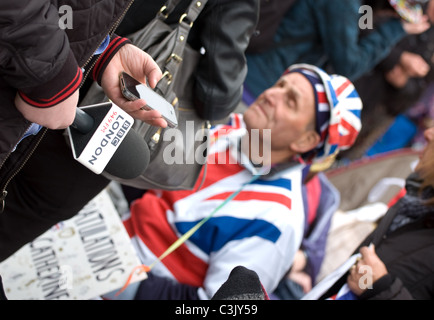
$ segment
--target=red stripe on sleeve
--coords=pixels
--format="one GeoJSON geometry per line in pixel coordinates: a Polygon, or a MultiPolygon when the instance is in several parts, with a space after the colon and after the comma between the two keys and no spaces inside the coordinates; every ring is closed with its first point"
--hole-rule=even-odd
{"type": "Polygon", "coordinates": [[[94,80],[96,80],[102,68],[117,49],[124,43],[129,41],[128,39],[121,37],[116,37],[111,41],[109,45],[106,49],[101,55],[94,67],[92,74],[94,80]]]}
{"type": "Polygon", "coordinates": [[[56,105],[65,100],[70,96],[77,90],[79,89],[83,76],[81,69],[77,67],[77,72],[73,80],[61,91],[54,96],[50,98],[46,99],[40,99],[36,100],[32,99],[20,91],[19,94],[24,101],[29,104],[33,106],[42,108],[51,107],[56,105]]]}

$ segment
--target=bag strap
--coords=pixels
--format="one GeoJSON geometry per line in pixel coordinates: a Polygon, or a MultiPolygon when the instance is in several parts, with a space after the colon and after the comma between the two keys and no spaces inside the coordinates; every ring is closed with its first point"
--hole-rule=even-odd
{"type": "Polygon", "coordinates": [[[161,8],[159,12],[157,13],[157,17],[162,20],[163,20],[167,19],[169,15],[170,15],[181,0],[168,0],[161,8]]]}
{"type": "MultiPolygon", "coordinates": [[[[172,53],[168,58],[165,65],[162,79],[161,79],[154,90],[165,97],[172,81],[176,75],[183,58],[184,50],[188,37],[190,31],[195,21],[208,1],[206,0],[193,0],[184,14],[182,14],[176,27],[177,31],[175,42],[172,53]]],[[[179,0],[169,0],[161,9],[157,16],[161,19],[166,19],[168,15],[172,12],[179,0]]]]}
{"type": "MultiPolygon", "coordinates": [[[[192,0],[187,10],[186,11],[185,15],[187,15],[189,20],[190,21],[194,22],[207,2],[209,0],[192,0]]],[[[157,17],[163,20],[167,19],[169,16],[174,10],[181,0],[168,0],[161,8],[159,12],[157,13],[157,17]]]]}

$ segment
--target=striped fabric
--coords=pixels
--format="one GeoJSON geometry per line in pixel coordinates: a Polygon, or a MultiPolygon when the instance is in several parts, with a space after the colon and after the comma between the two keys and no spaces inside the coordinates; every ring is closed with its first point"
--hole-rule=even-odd
{"type": "MultiPolygon", "coordinates": [[[[263,177],[245,186],[241,193],[223,207],[192,236],[189,240],[154,267],[153,272],[158,275],[172,277],[183,283],[203,287],[206,293],[206,298],[210,298],[227,279],[232,269],[240,265],[257,272],[267,292],[272,292],[291,265],[294,255],[301,243],[304,225],[304,215],[301,191],[301,171],[288,169],[273,177],[263,177]]],[[[236,139],[230,139],[244,132],[244,123],[241,115],[234,115],[230,126],[220,126],[214,129],[214,142],[210,148],[210,157],[215,159],[208,164],[207,177],[200,191],[149,191],[132,205],[130,218],[125,221],[125,225],[136,246],[143,263],[149,265],[183,234],[209,214],[233,192],[238,190],[241,185],[250,182],[253,176],[250,171],[233,160],[238,152],[236,139]],[[218,163],[216,159],[225,160],[226,164],[218,163]]]]}

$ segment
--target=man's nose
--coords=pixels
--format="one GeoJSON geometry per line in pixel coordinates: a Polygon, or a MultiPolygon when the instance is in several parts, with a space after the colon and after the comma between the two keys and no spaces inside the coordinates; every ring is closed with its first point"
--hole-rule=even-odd
{"type": "Polygon", "coordinates": [[[277,88],[274,87],[270,88],[264,92],[264,96],[266,99],[269,105],[273,107],[274,106],[276,106],[278,100],[282,97],[283,91],[281,88],[277,88]]]}

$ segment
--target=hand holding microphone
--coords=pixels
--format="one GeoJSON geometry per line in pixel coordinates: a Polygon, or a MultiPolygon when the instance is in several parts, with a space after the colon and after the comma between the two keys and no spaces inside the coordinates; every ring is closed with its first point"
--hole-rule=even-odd
{"type": "Polygon", "coordinates": [[[68,129],[74,156],[77,160],[97,174],[105,172],[112,176],[124,179],[132,179],[143,173],[149,164],[150,156],[148,147],[144,140],[130,126],[134,121],[132,117],[156,126],[166,127],[167,123],[157,110],[144,110],[141,100],[130,101],[123,96],[119,81],[119,76],[123,70],[140,78],[147,79],[151,87],[155,86],[162,76],[162,72],[155,61],[147,53],[133,45],[125,44],[115,55],[105,69],[101,81],[101,86],[108,96],[115,104],[104,104],[85,107],[77,110],[74,122],[68,129]],[[125,119],[117,119],[117,123],[112,117],[114,112],[122,115],[125,119]],[[113,136],[112,131],[116,131],[120,136],[113,136]],[[109,125],[120,124],[116,129],[109,125]],[[88,115],[94,119],[89,119],[88,115]],[[125,127],[121,127],[121,122],[125,127]],[[112,123],[107,122],[109,119],[112,123]]]}
{"type": "Polygon", "coordinates": [[[79,97],[79,92],[76,91],[63,101],[51,107],[42,108],[31,105],[22,98],[19,93],[16,94],[15,101],[15,106],[27,120],[53,130],[67,128],[73,122],[74,116],[74,110],[77,105],[79,97]]]}
{"type": "Polygon", "coordinates": [[[62,102],[65,106],[63,112],[60,104],[54,108],[40,109],[24,104],[18,95],[18,108],[28,120],[35,122],[51,129],[59,129],[67,127],[73,152],[75,159],[97,174],[105,172],[112,176],[124,179],[133,179],[143,173],[149,164],[149,150],[144,140],[131,127],[134,120],[131,116],[154,125],[165,127],[167,123],[156,110],[145,110],[141,108],[140,101],[130,101],[123,96],[119,84],[119,74],[125,67],[132,72],[135,71],[148,79],[151,85],[155,86],[162,75],[158,66],[151,57],[133,45],[124,45],[108,65],[102,77],[102,87],[109,97],[121,107],[111,103],[89,106],[81,108],[71,108],[71,104],[77,106],[78,98],[78,91],[74,92],[68,99],[62,102]],[[50,115],[60,109],[56,114],[50,115]]]}
{"type": "Polygon", "coordinates": [[[104,171],[115,177],[126,179],[132,179],[144,172],[149,163],[149,150],[144,140],[131,128],[134,119],[118,107],[111,103],[90,106],[82,108],[71,108],[78,103],[78,90],[69,98],[52,108],[37,108],[27,103],[17,93],[15,101],[18,110],[30,121],[52,129],[61,129],[67,126],[74,157],[80,162],[98,175],[104,171]],[[75,110],[75,118],[71,116],[70,110],[75,110]]]}

